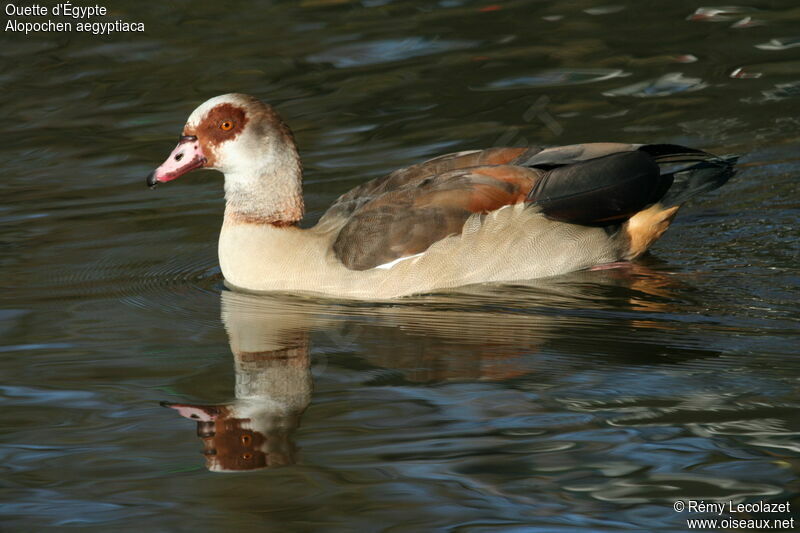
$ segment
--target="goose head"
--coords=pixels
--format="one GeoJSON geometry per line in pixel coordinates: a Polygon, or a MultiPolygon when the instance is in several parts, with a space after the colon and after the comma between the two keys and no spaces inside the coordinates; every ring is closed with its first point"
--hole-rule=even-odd
{"type": "Polygon", "coordinates": [[[276,175],[299,177],[300,165],[292,133],[272,107],[251,96],[243,94],[231,93],[212,98],[203,103],[192,112],[185,125],[176,146],[165,161],[146,180],[150,187],[173,180],[193,170],[201,168],[215,169],[224,173],[226,178],[226,192],[230,188],[252,188],[255,182],[269,176],[276,175]]]}

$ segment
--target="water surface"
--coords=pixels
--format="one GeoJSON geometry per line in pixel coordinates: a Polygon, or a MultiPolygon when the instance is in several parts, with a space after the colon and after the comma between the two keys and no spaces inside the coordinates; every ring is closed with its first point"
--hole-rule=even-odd
{"type": "Polygon", "coordinates": [[[337,2],[200,2],[184,5],[115,1],[111,17],[146,22],[146,33],[111,36],[3,33],[0,47],[2,195],[0,210],[2,373],[2,530],[16,531],[79,528],[218,531],[224,529],[537,531],[685,530],[687,514],[672,511],[675,499],[789,502],[800,510],[798,430],[798,154],[800,123],[800,12],[793,2],[760,2],[724,8],[687,2],[612,4],[589,2],[337,2]],[[742,156],[740,172],[730,184],[687,205],[650,256],[629,267],[376,304],[319,300],[296,295],[253,297],[225,291],[217,264],[216,241],[223,211],[220,174],[197,172],[155,192],[144,189],[144,177],[166,156],[191,109],[210,96],[231,91],[250,93],[273,103],[294,130],[304,159],[309,224],[338,196],[366,179],[444,152],[493,146],[604,141],[680,143],[742,156]],[[220,420],[212,437],[204,416],[220,420]]]}

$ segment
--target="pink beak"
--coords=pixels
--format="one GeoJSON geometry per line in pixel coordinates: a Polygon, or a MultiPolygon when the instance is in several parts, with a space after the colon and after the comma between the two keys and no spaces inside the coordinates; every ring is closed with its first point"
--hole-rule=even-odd
{"type": "Polygon", "coordinates": [[[207,161],[196,136],[181,136],[177,145],[166,160],[152,173],[147,177],[147,185],[153,189],[157,184],[173,180],[195,169],[203,167],[207,161]]]}

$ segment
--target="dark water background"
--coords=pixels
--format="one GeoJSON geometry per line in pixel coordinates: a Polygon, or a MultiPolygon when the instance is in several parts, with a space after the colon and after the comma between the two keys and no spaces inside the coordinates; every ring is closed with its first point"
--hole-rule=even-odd
{"type": "Polygon", "coordinates": [[[675,499],[789,502],[800,510],[798,310],[798,187],[800,132],[800,8],[794,0],[752,2],[719,14],[691,2],[433,2],[312,0],[297,2],[108,2],[112,20],[143,21],[147,32],[109,36],[3,33],[0,41],[1,278],[0,527],[3,531],[84,528],[107,530],[375,530],[540,531],[685,530],[689,514],[672,511],[675,499]],[[573,274],[552,281],[482,288],[388,305],[368,305],[293,297],[245,297],[224,291],[215,255],[222,210],[221,175],[199,172],[155,192],[145,189],[144,176],[168,154],[190,110],[208,97],[231,91],[251,93],[275,104],[294,130],[304,159],[308,214],[315,220],[336,196],[368,178],[443,152],[492,146],[606,141],[682,143],[719,152],[743,154],[741,171],[730,184],[687,205],[651,255],[628,269],[573,274]],[[272,468],[228,475],[207,470],[194,424],[158,402],[234,405],[237,383],[273,375],[266,384],[293,383],[262,403],[279,428],[270,437],[272,468]]]}

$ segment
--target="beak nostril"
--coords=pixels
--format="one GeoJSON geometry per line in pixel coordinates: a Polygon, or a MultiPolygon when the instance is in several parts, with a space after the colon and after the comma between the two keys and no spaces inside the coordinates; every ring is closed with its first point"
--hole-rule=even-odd
{"type": "Polygon", "coordinates": [[[174,157],[175,161],[180,161],[183,157],[183,153],[179,153],[174,157]]]}

